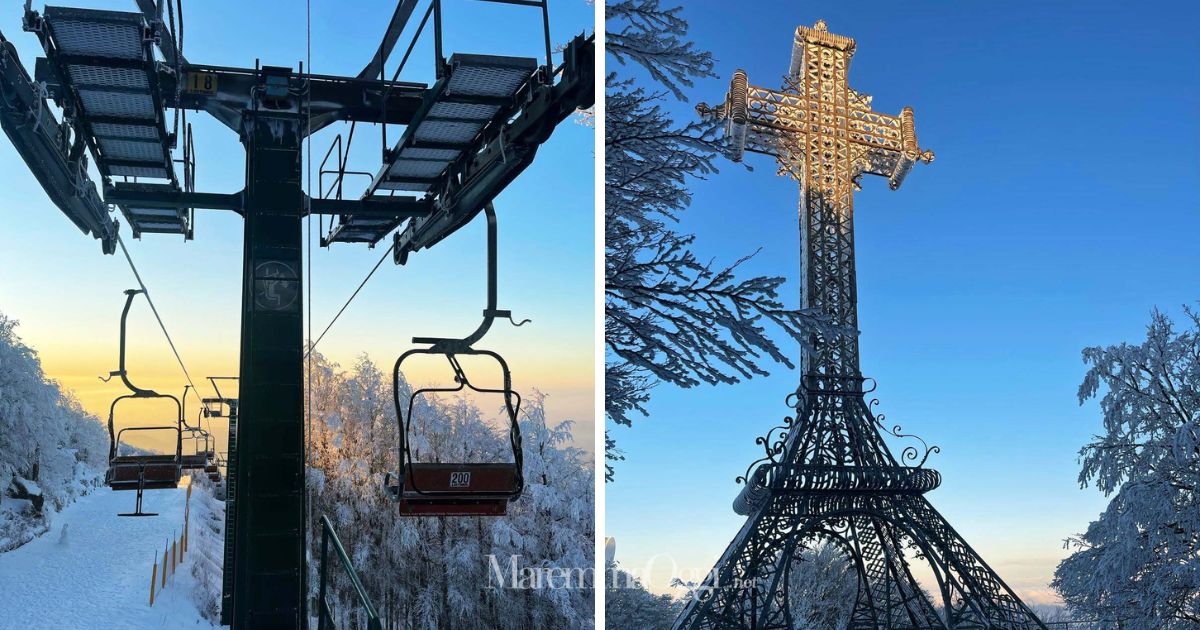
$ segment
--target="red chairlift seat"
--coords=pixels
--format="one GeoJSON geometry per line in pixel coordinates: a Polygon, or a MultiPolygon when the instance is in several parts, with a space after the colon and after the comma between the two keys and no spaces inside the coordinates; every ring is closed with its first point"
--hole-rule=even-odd
{"type": "Polygon", "coordinates": [[[207,465],[208,458],[205,453],[201,452],[196,454],[184,455],[181,458],[181,465],[183,469],[191,470],[204,469],[207,465]]]}
{"type": "MultiPolygon", "coordinates": [[[[215,381],[223,377],[208,377],[218,394],[218,398],[200,398],[201,406],[198,412],[195,426],[187,425],[185,420],[183,431],[187,433],[187,439],[191,439],[193,453],[182,455],[181,466],[187,470],[202,470],[211,481],[219,483],[221,479],[219,464],[214,446],[215,441],[211,432],[203,428],[203,422],[205,418],[223,417],[222,406],[228,401],[220,396],[215,381]]],[[[182,400],[182,417],[186,418],[187,395],[191,388],[191,383],[185,385],[182,400]]]]}
{"type": "MultiPolygon", "coordinates": [[[[113,435],[110,448],[109,467],[106,473],[106,484],[114,491],[135,490],[136,494],[135,512],[122,513],[118,516],[155,516],[157,513],[147,513],[142,511],[143,495],[144,490],[177,488],[182,476],[181,455],[181,429],[177,426],[128,427],[113,435]],[[119,455],[120,436],[128,431],[164,431],[174,431],[176,435],[176,453],[170,454],[119,455]]],[[[113,428],[113,414],[110,408],[109,426],[110,435],[113,428]]],[[[112,410],[121,399],[143,396],[123,396],[114,401],[112,410]]]]}
{"type": "Polygon", "coordinates": [[[172,426],[140,426],[126,427],[113,434],[115,404],[127,398],[164,397],[174,400],[174,396],[151,396],[135,395],[117,397],[108,413],[108,430],[112,440],[108,453],[108,471],[104,476],[104,483],[114,490],[137,490],[140,500],[140,491],[179,487],[179,483],[184,467],[184,459],[180,454],[182,434],[178,425],[172,426]],[[121,435],[128,431],[171,431],[175,433],[175,453],[171,454],[120,455],[121,435]]]}
{"type": "MultiPolygon", "coordinates": [[[[183,466],[180,451],[180,430],[178,426],[149,426],[147,427],[127,427],[122,429],[113,436],[110,448],[109,467],[106,473],[106,485],[115,490],[140,490],[149,489],[176,488],[181,480],[183,466]],[[147,454],[125,455],[119,453],[122,435],[131,431],[171,431],[176,433],[176,452],[172,454],[147,454]]],[[[114,410],[117,402],[135,396],[122,396],[112,403],[114,410]]],[[[110,410],[110,432],[113,426],[113,415],[110,410]]]]}
{"type": "Polygon", "coordinates": [[[106,484],[114,490],[137,490],[140,484],[142,489],[153,489],[176,488],[181,479],[181,467],[176,464],[172,456],[122,456],[111,461],[106,476],[106,484]]]}
{"type": "Polygon", "coordinates": [[[191,470],[200,470],[207,469],[215,460],[215,452],[211,447],[212,440],[210,434],[206,431],[197,427],[188,427],[185,431],[189,434],[188,438],[193,440],[195,447],[194,453],[182,455],[181,464],[184,469],[191,470]],[[200,446],[200,440],[203,440],[203,447],[200,446]]]}
{"type": "Polygon", "coordinates": [[[214,462],[207,465],[204,469],[205,473],[207,474],[209,479],[215,483],[219,483],[221,480],[221,475],[219,466],[214,462]]]}
{"type": "Polygon", "coordinates": [[[400,514],[404,516],[502,516],[506,514],[508,503],[515,498],[513,494],[520,487],[515,468],[512,464],[467,463],[452,464],[434,463],[414,463],[409,465],[399,503],[400,514]]]}

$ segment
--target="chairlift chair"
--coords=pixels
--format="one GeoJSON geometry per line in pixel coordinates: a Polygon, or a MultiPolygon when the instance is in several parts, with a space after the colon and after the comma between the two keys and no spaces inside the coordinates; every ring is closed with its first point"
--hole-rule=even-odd
{"type": "Polygon", "coordinates": [[[507,504],[519,497],[524,487],[521,437],[518,417],[521,397],[512,388],[510,369],[503,358],[495,352],[471,347],[488,331],[495,317],[511,318],[511,312],[496,310],[496,219],[492,204],[485,207],[488,233],[488,299],[483,321],[471,335],[462,339],[415,337],[412,343],[429,346],[406,351],[396,361],[393,372],[394,403],[398,419],[399,445],[398,450],[399,472],[387,474],[384,481],[385,491],[398,502],[400,516],[501,516],[507,513],[507,504]],[[432,393],[466,391],[503,395],[513,457],[511,462],[474,463],[417,461],[409,436],[412,429],[415,404],[419,397],[432,393]],[[454,376],[455,387],[427,387],[411,392],[405,405],[401,403],[400,370],[406,360],[417,355],[440,355],[446,357],[454,376]],[[470,381],[459,360],[460,356],[482,356],[494,360],[502,372],[502,387],[498,389],[477,386],[470,381]]]}
{"type": "Polygon", "coordinates": [[[221,481],[220,469],[215,448],[215,441],[209,431],[197,427],[188,429],[194,433],[194,442],[196,446],[194,455],[184,455],[182,464],[184,469],[202,470],[210,480],[217,483],[221,481]],[[202,438],[203,448],[198,447],[202,438]]]}
{"type": "Polygon", "coordinates": [[[130,382],[125,366],[126,344],[126,322],[133,298],[143,290],[126,290],[127,299],[121,316],[119,370],[110,373],[108,380],[115,376],[120,377],[123,383],[132,393],[117,397],[110,406],[108,425],[110,437],[109,466],[105,478],[106,484],[114,491],[137,490],[135,512],[118,514],[121,516],[154,516],[158,514],[142,512],[143,490],[150,489],[177,488],[182,475],[183,409],[179,399],[171,395],[140,388],[130,382]],[[173,424],[142,427],[127,427],[115,431],[116,408],[121,401],[131,399],[168,399],[174,402],[177,410],[173,424]],[[172,431],[175,435],[175,454],[120,454],[121,437],[127,433],[140,431],[172,431]]]}
{"type": "MultiPolygon", "coordinates": [[[[236,415],[233,411],[237,404],[237,400],[226,396],[221,393],[218,381],[225,380],[238,380],[238,377],[208,376],[217,397],[207,397],[201,399],[202,406],[201,413],[204,418],[222,418],[231,419],[236,415]]],[[[222,479],[221,467],[225,464],[225,457],[215,452],[215,439],[213,439],[209,451],[209,459],[204,469],[210,480],[216,483],[220,483],[222,479]]]]}
{"type": "Polygon", "coordinates": [[[206,466],[204,470],[209,480],[215,483],[220,483],[222,478],[220,470],[219,464],[214,461],[206,466]]]}
{"type": "MultiPolygon", "coordinates": [[[[203,419],[212,416],[206,399],[201,399],[202,407],[197,413],[196,426],[186,424],[186,409],[187,395],[191,388],[191,384],[184,386],[184,393],[182,397],[184,423],[183,430],[187,437],[192,443],[192,453],[183,455],[181,461],[182,468],[186,470],[204,470],[212,478],[212,472],[209,468],[216,468],[215,441],[210,432],[204,429],[202,425],[203,419]]],[[[219,480],[219,469],[218,474],[214,481],[219,480]]]]}
{"type": "Polygon", "coordinates": [[[186,439],[191,440],[194,448],[192,453],[181,456],[181,465],[183,469],[188,470],[204,469],[215,456],[212,446],[211,435],[206,431],[198,427],[188,427],[182,429],[186,439]]]}

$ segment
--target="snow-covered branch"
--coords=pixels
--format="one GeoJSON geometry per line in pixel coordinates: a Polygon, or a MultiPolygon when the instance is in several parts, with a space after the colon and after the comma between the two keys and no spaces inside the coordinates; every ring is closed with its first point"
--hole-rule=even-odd
{"type": "MultiPolygon", "coordinates": [[[[644,414],[651,390],[660,382],[683,387],[734,382],[767,374],[767,365],[794,365],[773,338],[780,333],[804,345],[820,322],[812,313],[786,308],[778,296],[784,278],[767,276],[743,278],[737,275],[748,256],[727,265],[701,261],[693,251],[693,237],[671,229],[692,201],[689,184],[716,172],[715,161],[722,151],[713,122],[675,123],[664,108],[668,98],[686,100],[683,91],[699,78],[712,76],[713,58],[686,39],[687,25],[679,8],[662,9],[658,0],[623,0],[606,5],[608,32],[606,51],[623,71],[645,70],[651,89],[615,71],[606,77],[605,235],[606,239],[606,416],[616,424],[630,426],[636,413],[644,414]]],[[[608,461],[622,459],[611,436],[606,436],[608,461]]]]}

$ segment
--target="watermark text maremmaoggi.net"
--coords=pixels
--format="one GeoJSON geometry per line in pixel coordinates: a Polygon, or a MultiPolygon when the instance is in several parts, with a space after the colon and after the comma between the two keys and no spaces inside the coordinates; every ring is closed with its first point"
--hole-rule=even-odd
{"type": "MultiPolygon", "coordinates": [[[[523,563],[521,555],[516,554],[505,557],[488,554],[488,589],[590,589],[595,587],[595,570],[591,567],[572,567],[530,566],[523,563]]],[[[645,578],[651,574],[660,558],[656,555],[645,567],[637,568],[617,567],[616,563],[610,564],[606,572],[608,588],[622,588],[639,587],[645,578]]],[[[681,570],[673,561],[670,571],[672,585],[687,587],[692,590],[709,575],[703,570],[681,570]]],[[[739,584],[734,585],[749,588],[752,584],[739,584]]],[[[711,589],[715,583],[706,586],[711,589]]]]}
{"type": "Polygon", "coordinates": [[[533,566],[522,565],[520,554],[510,556],[506,559],[499,558],[493,554],[489,554],[488,588],[529,589],[590,589],[594,587],[595,571],[593,567],[567,567],[533,566]]]}
{"type": "MultiPolygon", "coordinates": [[[[708,571],[698,568],[680,567],[673,557],[663,554],[658,554],[651,557],[643,567],[631,567],[610,562],[606,572],[607,588],[645,588],[648,582],[654,582],[653,576],[667,575],[672,588],[685,588],[689,596],[694,596],[700,592],[723,587],[723,582],[715,569],[708,571]]],[[[759,585],[760,577],[732,578],[731,586],[736,589],[754,589],[759,585]]]]}

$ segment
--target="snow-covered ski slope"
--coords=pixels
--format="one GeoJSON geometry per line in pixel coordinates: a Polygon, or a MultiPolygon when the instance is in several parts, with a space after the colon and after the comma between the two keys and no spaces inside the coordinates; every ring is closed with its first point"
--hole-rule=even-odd
{"type": "MultiPolygon", "coordinates": [[[[56,514],[49,532],[19,548],[0,555],[0,630],[31,630],[67,628],[116,630],[133,629],[219,629],[201,616],[189,591],[197,587],[190,564],[200,559],[198,554],[191,552],[161,592],[157,592],[153,608],[148,605],[152,563],[157,553],[160,566],[164,544],[182,530],[187,490],[182,485],[179,489],[146,491],[142,510],[160,514],[154,517],[119,517],[116,513],[134,511],[135,493],[100,488],[56,514]]],[[[191,531],[193,542],[204,515],[200,514],[204,502],[192,496],[191,531]]]]}

